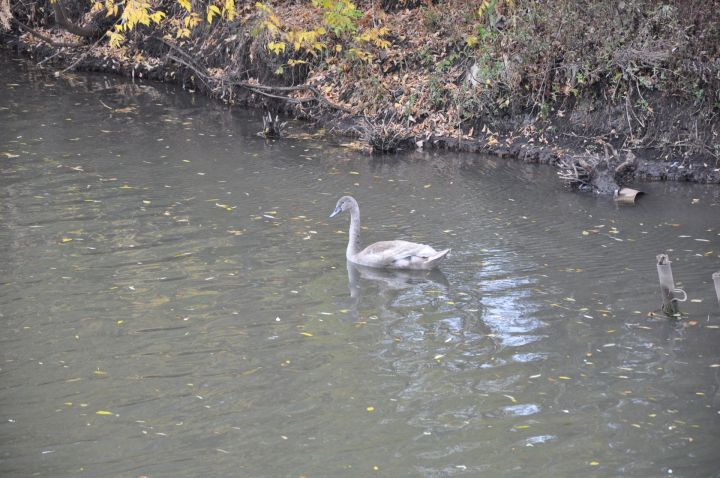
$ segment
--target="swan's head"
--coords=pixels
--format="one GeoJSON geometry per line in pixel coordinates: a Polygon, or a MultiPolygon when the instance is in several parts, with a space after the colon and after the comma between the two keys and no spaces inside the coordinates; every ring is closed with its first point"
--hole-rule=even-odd
{"type": "Polygon", "coordinates": [[[357,203],[353,197],[349,196],[342,196],[338,201],[334,210],[329,217],[331,218],[335,216],[340,213],[352,208],[353,206],[357,207],[357,203]]]}

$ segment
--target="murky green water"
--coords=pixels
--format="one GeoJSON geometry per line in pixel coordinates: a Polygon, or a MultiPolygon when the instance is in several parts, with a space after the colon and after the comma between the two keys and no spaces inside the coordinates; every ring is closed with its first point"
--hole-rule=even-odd
{"type": "Polygon", "coordinates": [[[97,477],[311,477],[720,476],[720,313],[710,274],[720,268],[720,188],[683,184],[648,184],[637,208],[618,207],[606,199],[573,194],[559,188],[552,169],[479,156],[418,154],[378,161],[304,134],[301,124],[290,127],[293,138],[268,144],[254,134],[262,127],[257,113],[232,112],[182,91],[80,74],[70,81],[53,79],[6,57],[0,83],[0,468],[2,476],[97,477]],[[366,240],[406,238],[454,250],[439,273],[418,276],[346,269],[347,216],[327,219],[339,195],[353,194],[362,206],[366,240]],[[661,305],[654,255],[669,250],[676,279],[690,296],[680,309],[688,315],[678,324],[648,314],[661,305]]]}

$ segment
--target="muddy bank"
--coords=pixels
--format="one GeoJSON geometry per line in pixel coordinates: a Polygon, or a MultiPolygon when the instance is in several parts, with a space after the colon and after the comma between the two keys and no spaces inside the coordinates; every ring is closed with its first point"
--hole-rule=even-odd
{"type": "MultiPolygon", "coordinates": [[[[618,187],[645,180],[667,180],[720,183],[720,32],[716,2],[699,0],[665,8],[651,1],[624,2],[620,19],[583,17],[579,7],[559,6],[566,18],[542,17],[549,6],[497,1],[493,15],[462,14],[461,3],[447,2],[415,8],[370,9],[357,23],[357,35],[322,33],[317,54],[292,47],[291,39],[325,29],[298,30],[300,24],[322,24],[322,11],[307,4],[279,5],[262,10],[250,4],[237,5],[239,20],[196,29],[188,39],[175,39],[160,27],[138,33],[121,48],[110,48],[102,36],[81,39],[54,25],[52,18],[44,18],[45,28],[29,27],[19,10],[15,29],[2,35],[2,43],[50,68],[115,73],[131,77],[176,83],[205,93],[227,103],[258,108],[311,121],[333,133],[357,137],[359,146],[375,153],[418,148],[487,153],[555,166],[564,184],[609,195],[618,187]],[[261,30],[271,11],[275,30],[261,30]],[[602,40],[621,42],[609,51],[602,40]],[[586,22],[579,27],[566,23],[571,19],[586,22]],[[450,3],[458,10],[442,16],[450,3]],[[615,28],[609,36],[599,28],[615,28]],[[684,28],[684,38],[672,36],[684,28]],[[360,43],[361,33],[372,40],[360,43]],[[545,49],[530,48],[535,42],[545,49]]],[[[586,15],[601,13],[595,5],[586,15]]]]}

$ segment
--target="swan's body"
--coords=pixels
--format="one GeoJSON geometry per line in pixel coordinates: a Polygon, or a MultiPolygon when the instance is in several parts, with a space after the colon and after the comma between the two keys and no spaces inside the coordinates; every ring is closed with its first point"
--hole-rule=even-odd
{"type": "Polygon", "coordinates": [[[376,268],[424,270],[433,269],[446,256],[450,249],[437,251],[430,246],[401,240],[382,241],[372,244],[361,250],[360,241],[360,216],[358,202],[350,196],[344,196],[339,199],[331,217],[349,209],[351,218],[350,223],[349,239],[346,254],[347,260],[358,265],[376,268]]]}

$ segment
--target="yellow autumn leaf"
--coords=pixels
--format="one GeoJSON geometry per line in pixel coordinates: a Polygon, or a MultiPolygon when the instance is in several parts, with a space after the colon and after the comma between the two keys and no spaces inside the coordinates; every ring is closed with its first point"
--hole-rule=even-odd
{"type": "Polygon", "coordinates": [[[224,5],[222,10],[224,17],[229,21],[233,21],[236,15],[235,8],[235,0],[225,0],[224,5]]]}
{"type": "Polygon", "coordinates": [[[490,0],[483,0],[480,4],[480,5],[477,11],[477,14],[479,17],[483,15],[487,11],[491,4],[490,0]]]}
{"type": "Polygon", "coordinates": [[[125,36],[117,31],[109,30],[106,33],[109,38],[109,46],[112,48],[119,48],[125,40],[125,36]]]}
{"type": "Polygon", "coordinates": [[[313,337],[313,334],[308,332],[301,332],[301,335],[309,337],[313,337]]]}
{"type": "Polygon", "coordinates": [[[160,11],[157,11],[149,15],[150,18],[154,23],[159,24],[161,21],[166,15],[165,13],[160,11]]]}
{"type": "Polygon", "coordinates": [[[212,23],[214,16],[220,16],[221,14],[221,10],[215,5],[210,5],[207,10],[207,19],[208,23],[212,23]]]}
{"type": "Polygon", "coordinates": [[[96,411],[96,414],[99,415],[113,415],[113,413],[109,411],[104,410],[103,410],[96,411]]]}
{"type": "Polygon", "coordinates": [[[275,42],[277,41],[273,41],[268,43],[267,47],[269,51],[273,52],[274,54],[279,55],[285,51],[286,47],[286,46],[285,42],[281,41],[275,42]]]}
{"type": "Polygon", "coordinates": [[[198,14],[194,12],[184,18],[183,22],[186,28],[191,29],[195,27],[202,21],[199,15],[198,14]]]}

